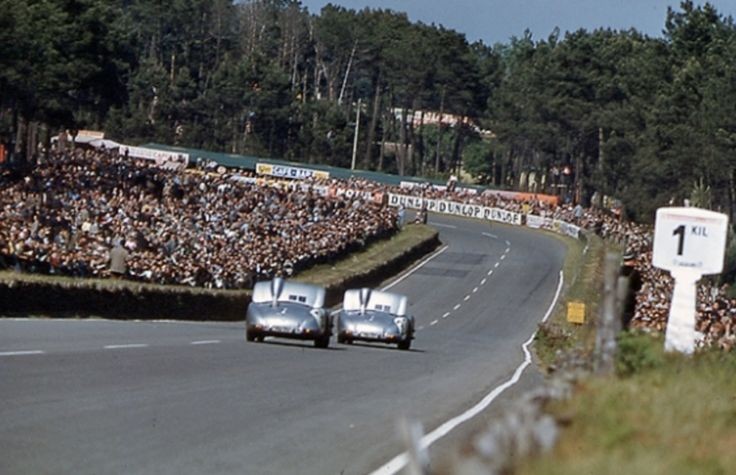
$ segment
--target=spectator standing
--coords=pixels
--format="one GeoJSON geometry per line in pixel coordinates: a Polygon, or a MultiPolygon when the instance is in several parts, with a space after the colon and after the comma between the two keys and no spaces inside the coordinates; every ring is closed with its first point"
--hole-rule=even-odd
{"type": "Polygon", "coordinates": [[[120,240],[116,240],[114,247],[110,252],[110,271],[113,276],[117,278],[124,276],[127,272],[127,261],[129,254],[127,250],[120,244],[120,240]]]}

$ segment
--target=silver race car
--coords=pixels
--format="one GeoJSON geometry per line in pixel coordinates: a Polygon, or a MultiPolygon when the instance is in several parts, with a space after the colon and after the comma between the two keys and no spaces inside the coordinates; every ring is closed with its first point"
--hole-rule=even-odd
{"type": "Polygon", "coordinates": [[[346,291],[344,295],[343,307],[338,316],[337,325],[338,343],[351,343],[356,340],[396,343],[399,349],[409,350],[414,333],[414,317],[407,315],[407,297],[399,294],[363,288],[346,291]]]}
{"type": "Polygon", "coordinates": [[[266,336],[271,336],[309,340],[314,340],[315,347],[324,348],[328,347],[332,329],[332,317],[324,308],[325,296],[325,289],[320,286],[296,282],[285,281],[281,278],[255,283],[252,300],[247,310],[246,321],[246,341],[263,341],[266,336]]]}

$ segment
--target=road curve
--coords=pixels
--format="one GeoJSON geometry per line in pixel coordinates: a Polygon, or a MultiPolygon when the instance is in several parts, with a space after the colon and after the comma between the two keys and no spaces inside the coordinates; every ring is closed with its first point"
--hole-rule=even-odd
{"type": "Polygon", "coordinates": [[[0,320],[0,473],[112,473],[363,474],[374,470],[403,450],[396,437],[396,419],[404,416],[421,421],[428,431],[471,406],[508,378],[523,359],[521,345],[531,335],[553,299],[564,257],[565,246],[557,239],[525,229],[436,216],[429,221],[436,223],[447,248],[391,288],[408,295],[419,330],[411,352],[405,352],[381,345],[333,345],[321,351],[306,343],[283,340],[245,344],[243,324],[85,321],[0,320]]]}

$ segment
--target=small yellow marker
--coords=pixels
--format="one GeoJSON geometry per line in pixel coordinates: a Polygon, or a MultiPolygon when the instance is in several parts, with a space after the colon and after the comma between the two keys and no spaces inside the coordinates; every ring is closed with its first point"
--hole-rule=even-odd
{"type": "Polygon", "coordinates": [[[570,323],[581,324],[585,324],[585,303],[581,302],[568,302],[567,321],[570,323]]]}

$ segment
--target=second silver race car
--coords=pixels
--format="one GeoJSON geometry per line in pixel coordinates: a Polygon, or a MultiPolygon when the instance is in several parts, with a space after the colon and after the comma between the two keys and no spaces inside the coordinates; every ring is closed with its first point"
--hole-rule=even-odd
{"type": "Polygon", "coordinates": [[[324,307],[325,297],[325,289],[319,286],[274,278],[273,280],[255,283],[252,300],[247,310],[246,321],[246,340],[251,341],[263,341],[265,337],[271,336],[309,340],[314,340],[315,347],[324,348],[328,347],[332,329],[332,318],[324,307]]]}
{"type": "Polygon", "coordinates": [[[338,315],[337,326],[337,337],[339,343],[351,343],[356,340],[365,341],[372,341],[397,344],[399,349],[409,350],[414,336],[414,317],[407,314],[407,297],[399,294],[365,288],[345,291],[343,307],[338,315]]]}

